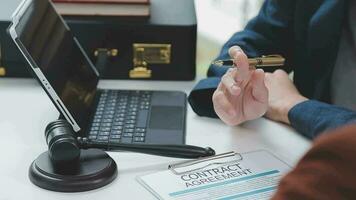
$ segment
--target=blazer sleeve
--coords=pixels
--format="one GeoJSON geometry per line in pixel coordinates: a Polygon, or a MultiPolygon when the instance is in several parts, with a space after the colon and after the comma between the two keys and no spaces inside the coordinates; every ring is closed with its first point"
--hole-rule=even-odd
{"type": "MultiPolygon", "coordinates": [[[[223,46],[220,53],[216,59],[229,59],[228,50],[231,46],[238,45],[242,48],[249,57],[253,57],[270,54],[282,54],[287,60],[286,66],[294,66],[291,64],[292,60],[292,50],[291,46],[295,46],[289,38],[293,38],[293,19],[296,1],[297,0],[266,0],[263,5],[258,15],[249,22],[243,31],[235,33],[223,46]]],[[[201,116],[216,117],[212,103],[212,96],[220,81],[220,77],[226,73],[227,67],[218,67],[211,65],[208,71],[208,78],[199,82],[189,95],[188,100],[194,111],[201,116]]]]}
{"type": "Polygon", "coordinates": [[[329,134],[323,135],[315,141],[312,147],[300,161],[294,169],[282,179],[276,193],[272,199],[273,200],[281,200],[287,199],[291,200],[304,199],[325,200],[330,199],[355,199],[356,195],[356,175],[355,171],[356,167],[356,136],[356,125],[349,125],[335,130],[329,134]]]}
{"type": "Polygon", "coordinates": [[[289,120],[291,124],[298,132],[307,137],[311,139],[315,138],[326,131],[340,127],[349,124],[356,124],[356,112],[345,108],[333,105],[328,104],[313,100],[309,100],[303,102],[296,105],[289,111],[288,116],[289,120]]]}

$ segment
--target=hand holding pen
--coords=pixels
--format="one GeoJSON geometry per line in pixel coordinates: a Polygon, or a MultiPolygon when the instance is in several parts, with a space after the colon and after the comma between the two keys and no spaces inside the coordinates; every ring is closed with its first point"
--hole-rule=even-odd
{"type": "MultiPolygon", "coordinates": [[[[258,118],[264,115],[268,107],[268,91],[264,81],[265,75],[263,69],[259,68],[255,70],[250,70],[251,62],[244,53],[238,46],[234,46],[229,49],[229,55],[233,58],[231,65],[232,64],[239,67],[231,67],[222,78],[220,83],[213,95],[213,103],[215,111],[222,121],[229,125],[237,125],[246,121],[258,118]]],[[[258,60],[256,64],[262,64],[258,60]]],[[[253,67],[259,65],[252,65],[253,67]]]]}
{"type": "MultiPolygon", "coordinates": [[[[269,55],[260,57],[252,58],[248,58],[248,62],[251,69],[269,67],[276,67],[283,66],[285,62],[285,59],[280,55],[276,55],[269,55]]],[[[228,60],[217,60],[211,63],[214,65],[219,66],[233,66],[234,64],[234,59],[230,59],[228,60]]]]}

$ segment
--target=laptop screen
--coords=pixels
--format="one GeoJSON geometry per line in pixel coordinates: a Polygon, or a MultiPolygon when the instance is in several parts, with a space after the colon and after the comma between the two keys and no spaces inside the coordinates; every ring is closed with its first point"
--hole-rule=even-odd
{"type": "Polygon", "coordinates": [[[87,121],[95,94],[98,81],[98,73],[80,46],[76,38],[72,34],[67,26],[54,9],[52,4],[45,0],[33,0],[23,13],[15,29],[18,36],[16,41],[21,43],[37,66],[42,72],[48,81],[77,123],[82,128],[86,127],[87,121]]]}

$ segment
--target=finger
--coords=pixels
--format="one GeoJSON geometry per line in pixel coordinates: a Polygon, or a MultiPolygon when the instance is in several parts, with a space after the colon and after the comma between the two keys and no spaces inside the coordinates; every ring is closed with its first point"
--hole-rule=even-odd
{"type": "Polygon", "coordinates": [[[285,71],[281,69],[277,69],[277,70],[273,72],[273,75],[280,76],[288,76],[288,75],[285,71]]]}
{"type": "Polygon", "coordinates": [[[236,69],[231,69],[223,76],[221,82],[223,86],[222,87],[226,88],[227,92],[234,96],[238,96],[241,92],[241,89],[237,84],[234,78],[237,71],[236,69]]]}
{"type": "Polygon", "coordinates": [[[235,113],[233,105],[228,99],[226,96],[223,91],[215,91],[213,95],[213,103],[214,109],[218,115],[222,120],[225,120],[231,116],[235,115],[235,113]]]}
{"type": "Polygon", "coordinates": [[[273,73],[266,72],[265,75],[265,79],[264,77],[265,81],[265,84],[268,90],[271,86],[271,79],[273,75],[271,74],[273,73]]]}
{"type": "Polygon", "coordinates": [[[223,84],[222,85],[222,81],[219,82],[221,83],[219,83],[217,88],[216,91],[223,91],[225,88],[223,84]]]}
{"type": "Polygon", "coordinates": [[[242,50],[239,46],[235,45],[235,46],[230,47],[228,51],[229,54],[231,58],[235,58],[235,56],[238,51],[242,51],[242,50]]]}
{"type": "Polygon", "coordinates": [[[247,57],[240,47],[236,46],[234,46],[230,48],[229,51],[230,56],[234,59],[234,63],[237,67],[238,71],[237,75],[235,79],[238,83],[242,82],[246,80],[249,80],[250,78],[251,73],[249,69],[248,59],[247,57]]]}
{"type": "Polygon", "coordinates": [[[265,84],[265,75],[263,70],[262,69],[258,69],[254,71],[251,78],[252,90],[252,95],[255,100],[261,103],[266,103],[267,106],[268,100],[268,90],[265,84]]]}
{"type": "MultiPolygon", "coordinates": [[[[222,80],[225,75],[228,74],[232,73],[234,70],[235,72],[234,68],[229,68],[225,74],[221,79],[218,85],[217,90],[219,90],[225,92],[226,92],[227,89],[223,83],[223,81],[222,80]]],[[[233,73],[232,75],[234,75],[233,73]]]]}

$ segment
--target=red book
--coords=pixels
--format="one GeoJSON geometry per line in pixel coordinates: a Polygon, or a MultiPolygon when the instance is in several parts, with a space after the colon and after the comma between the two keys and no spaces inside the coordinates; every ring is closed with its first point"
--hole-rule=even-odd
{"type": "Polygon", "coordinates": [[[150,0],[51,0],[54,4],[57,11],[62,15],[70,15],[74,16],[78,15],[83,16],[121,16],[148,17],[150,14],[150,0]]]}

